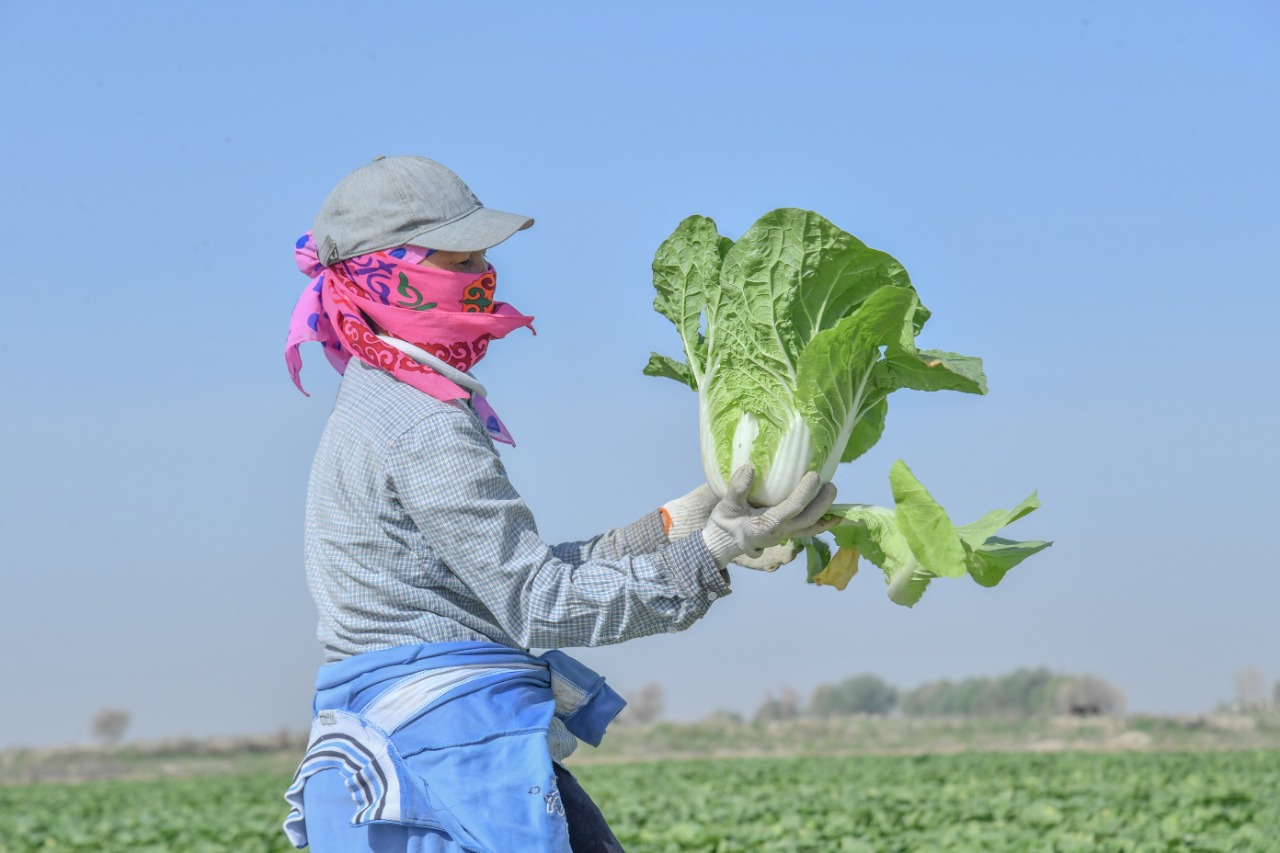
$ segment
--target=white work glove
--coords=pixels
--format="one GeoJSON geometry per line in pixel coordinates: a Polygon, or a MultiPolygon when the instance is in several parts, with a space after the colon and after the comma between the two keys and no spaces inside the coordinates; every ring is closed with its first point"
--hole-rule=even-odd
{"type": "Polygon", "coordinates": [[[745,568],[767,572],[772,572],[789,563],[796,558],[802,549],[802,544],[794,539],[782,543],[764,548],[760,556],[756,557],[741,555],[733,560],[732,564],[745,568]]]}
{"type": "Polygon", "coordinates": [[[796,532],[793,538],[765,548],[760,557],[740,556],[733,560],[734,565],[765,572],[772,572],[791,562],[800,554],[804,547],[802,539],[818,535],[839,523],[840,518],[834,516],[823,518],[810,528],[796,532]]]}
{"type": "Polygon", "coordinates": [[[822,484],[815,472],[805,474],[790,495],[773,507],[753,508],[747,500],[754,480],[754,467],[747,464],[738,468],[732,476],[723,499],[713,508],[702,534],[708,549],[719,566],[723,568],[743,554],[753,559],[763,558],[764,549],[788,540],[815,535],[827,528],[821,518],[834,501],[837,491],[832,483],[822,484]]]}
{"type": "Polygon", "coordinates": [[[712,510],[719,500],[705,483],[692,492],[668,502],[660,508],[668,541],[673,542],[702,531],[706,524],[712,510]]]}

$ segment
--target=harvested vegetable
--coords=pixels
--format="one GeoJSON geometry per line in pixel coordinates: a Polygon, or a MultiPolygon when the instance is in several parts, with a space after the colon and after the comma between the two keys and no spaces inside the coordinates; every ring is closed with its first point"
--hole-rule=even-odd
{"type": "MultiPolygon", "coordinates": [[[[702,460],[707,483],[721,496],[734,469],[749,461],[757,472],[751,499],[762,506],[779,502],[809,470],[830,482],[839,464],[855,461],[878,441],[884,430],[889,394],[901,389],[987,393],[980,358],[916,347],[915,340],[929,317],[903,267],[892,256],[869,247],[812,211],[784,208],[765,214],[736,242],[720,235],[711,219],[697,215],[685,219],[659,248],[654,259],[655,308],[676,326],[685,352],[685,362],[653,353],[644,373],[683,381],[699,393],[702,460]]],[[[892,601],[913,606],[931,579],[969,574],[990,587],[1023,558],[1048,546],[1047,542],[1015,542],[994,537],[995,531],[1039,506],[1034,495],[1013,511],[992,513],[970,526],[956,528],[901,461],[891,471],[896,509],[849,504],[832,508],[841,520],[832,535],[843,550],[833,558],[822,540],[806,541],[810,581],[843,589],[856,570],[859,554],[885,571],[892,601]]]]}

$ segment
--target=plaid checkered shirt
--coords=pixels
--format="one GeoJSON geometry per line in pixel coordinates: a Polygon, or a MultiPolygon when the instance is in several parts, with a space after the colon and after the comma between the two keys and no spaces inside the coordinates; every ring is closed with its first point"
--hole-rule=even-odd
{"type": "Polygon", "coordinates": [[[687,628],[705,614],[714,600],[730,592],[727,574],[718,568],[698,534],[669,544],[657,510],[630,524],[585,541],[551,545],[540,539],[532,513],[512,486],[487,431],[468,406],[437,401],[384,372],[352,358],[320,442],[309,482],[306,515],[305,554],[308,582],[319,613],[318,635],[330,663],[362,652],[418,643],[483,640],[525,649],[593,646],[687,628]]]}

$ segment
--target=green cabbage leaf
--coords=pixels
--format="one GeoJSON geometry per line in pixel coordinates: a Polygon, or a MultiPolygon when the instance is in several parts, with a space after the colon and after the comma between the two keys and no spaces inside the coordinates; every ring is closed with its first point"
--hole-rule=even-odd
{"type": "Polygon", "coordinates": [[[857,557],[865,558],[883,571],[891,601],[909,607],[916,604],[934,578],[971,576],[981,586],[994,587],[1010,568],[1052,544],[1046,541],[1016,541],[994,536],[995,532],[1039,508],[1039,501],[1034,493],[1011,510],[994,510],[971,524],[955,527],[947,514],[900,459],[891,467],[890,482],[896,508],[854,504],[835,504],[830,512],[842,520],[831,532],[839,549],[828,562],[840,569],[840,574],[823,576],[824,568],[810,561],[809,581],[841,588],[857,570],[857,557]]]}

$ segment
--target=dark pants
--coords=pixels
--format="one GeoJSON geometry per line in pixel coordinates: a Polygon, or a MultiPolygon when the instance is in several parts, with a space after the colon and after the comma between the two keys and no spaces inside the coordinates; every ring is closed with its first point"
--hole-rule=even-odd
{"type": "Polygon", "coordinates": [[[571,773],[556,762],[554,766],[561,799],[563,804],[573,853],[624,853],[623,848],[609,827],[601,811],[571,773]]]}

